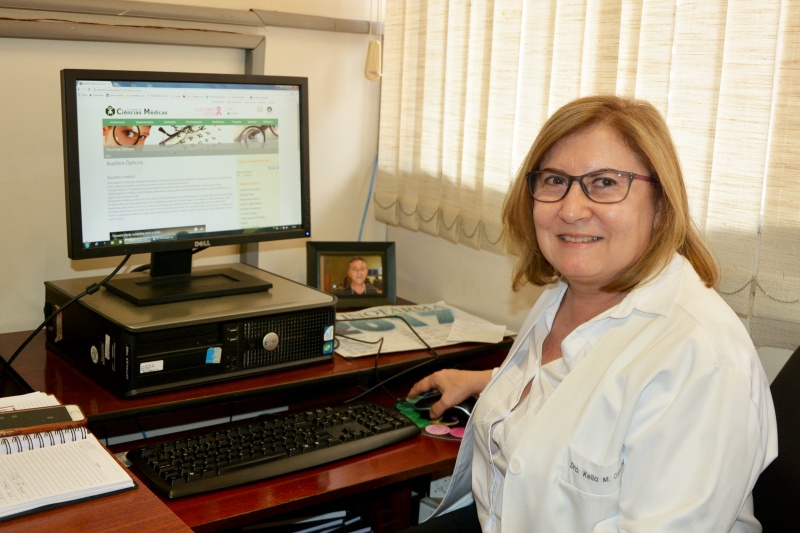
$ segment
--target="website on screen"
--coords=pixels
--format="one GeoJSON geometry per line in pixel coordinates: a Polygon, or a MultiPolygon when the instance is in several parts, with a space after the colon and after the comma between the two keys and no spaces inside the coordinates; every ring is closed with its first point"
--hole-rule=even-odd
{"type": "Polygon", "coordinates": [[[85,246],[102,246],[181,238],[197,238],[205,234],[232,233],[279,227],[299,227],[301,223],[301,172],[299,90],[296,86],[145,83],[79,80],[77,88],[82,218],[85,246]]]}

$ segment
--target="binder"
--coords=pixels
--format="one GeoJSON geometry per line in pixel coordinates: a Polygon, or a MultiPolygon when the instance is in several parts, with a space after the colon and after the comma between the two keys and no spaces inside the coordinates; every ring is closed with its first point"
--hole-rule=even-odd
{"type": "Polygon", "coordinates": [[[135,488],[136,484],[122,465],[85,426],[79,423],[65,423],[62,427],[48,429],[32,428],[28,432],[22,431],[17,434],[0,437],[0,522],[35,512],[135,488]]]}

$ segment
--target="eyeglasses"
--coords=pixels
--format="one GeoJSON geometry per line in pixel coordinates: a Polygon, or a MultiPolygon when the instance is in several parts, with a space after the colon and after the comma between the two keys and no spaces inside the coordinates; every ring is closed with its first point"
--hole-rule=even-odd
{"type": "Polygon", "coordinates": [[[535,200],[548,203],[560,201],[566,196],[573,182],[578,182],[585,195],[594,202],[607,204],[621,202],[627,197],[633,179],[637,179],[650,182],[657,182],[654,178],[633,173],[609,169],[598,170],[581,176],[571,176],[553,169],[545,169],[526,173],[527,182],[530,193],[535,200]]]}
{"type": "Polygon", "coordinates": [[[278,139],[278,133],[276,127],[271,125],[263,125],[261,126],[250,126],[244,129],[237,138],[237,139],[242,146],[249,148],[254,147],[259,148],[264,146],[268,138],[271,139],[278,139]]]}
{"type": "Polygon", "coordinates": [[[198,143],[208,141],[203,138],[207,135],[206,134],[204,125],[196,126],[187,125],[182,127],[172,126],[173,131],[169,132],[162,127],[158,127],[158,131],[167,136],[158,143],[161,145],[168,145],[185,144],[189,142],[198,143]]]}

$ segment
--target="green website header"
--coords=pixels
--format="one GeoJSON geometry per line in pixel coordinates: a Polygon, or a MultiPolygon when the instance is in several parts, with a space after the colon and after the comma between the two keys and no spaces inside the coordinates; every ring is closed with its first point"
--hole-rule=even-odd
{"type": "Polygon", "coordinates": [[[103,119],[103,126],[198,126],[203,125],[208,126],[212,125],[221,126],[250,126],[254,125],[263,126],[278,126],[278,119],[221,119],[217,118],[199,119],[144,119],[136,118],[134,119],[110,118],[108,119],[103,119]]]}

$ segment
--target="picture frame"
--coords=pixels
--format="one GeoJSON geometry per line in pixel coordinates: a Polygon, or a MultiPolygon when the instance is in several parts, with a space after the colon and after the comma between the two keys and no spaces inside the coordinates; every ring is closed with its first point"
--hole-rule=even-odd
{"type": "Polygon", "coordinates": [[[307,246],[307,284],[322,291],[336,296],[338,300],[337,308],[359,308],[396,304],[395,242],[308,241],[307,246]],[[356,258],[353,268],[354,284],[350,274],[350,263],[356,258]],[[362,287],[358,287],[360,279],[366,271],[362,287]],[[365,292],[358,295],[359,288],[365,292]]]}

